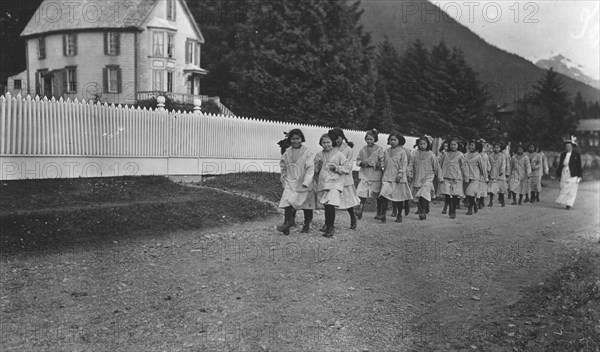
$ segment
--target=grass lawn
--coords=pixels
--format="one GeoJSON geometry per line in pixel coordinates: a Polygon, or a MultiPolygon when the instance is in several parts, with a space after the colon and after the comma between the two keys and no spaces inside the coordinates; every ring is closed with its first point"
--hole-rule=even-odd
{"type": "Polygon", "coordinates": [[[0,244],[4,253],[45,249],[95,241],[107,242],[130,237],[158,237],[176,230],[199,229],[261,218],[277,213],[269,204],[213,190],[186,187],[172,182],[163,177],[121,177],[117,178],[100,178],[8,181],[0,184],[0,244]]]}

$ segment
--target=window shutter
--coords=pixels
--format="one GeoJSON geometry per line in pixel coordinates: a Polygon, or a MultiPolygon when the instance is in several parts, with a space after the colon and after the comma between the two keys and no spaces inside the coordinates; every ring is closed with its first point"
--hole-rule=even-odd
{"type": "Polygon", "coordinates": [[[63,36],[63,55],[66,56],[67,56],[67,36],[65,33],[63,36]]]}
{"type": "Polygon", "coordinates": [[[118,67],[117,70],[117,91],[118,93],[122,93],[122,71],[120,67],[118,67]]]}
{"type": "Polygon", "coordinates": [[[108,32],[104,32],[104,53],[105,55],[109,55],[109,34],[108,32]]]}
{"type": "Polygon", "coordinates": [[[73,34],[73,40],[74,44],[73,48],[74,46],[73,55],[76,56],[77,54],[77,34],[73,34]]]}
{"type": "Polygon", "coordinates": [[[186,41],[185,48],[185,61],[186,63],[190,63],[189,60],[190,54],[189,56],[190,52],[189,54],[190,47],[189,45],[189,41],[190,40],[186,41]]]}
{"type": "Polygon", "coordinates": [[[115,37],[116,49],[115,55],[120,55],[120,38],[121,34],[119,33],[115,33],[115,37]]]}
{"type": "Polygon", "coordinates": [[[108,68],[103,68],[103,91],[104,93],[108,93],[108,68]]]}

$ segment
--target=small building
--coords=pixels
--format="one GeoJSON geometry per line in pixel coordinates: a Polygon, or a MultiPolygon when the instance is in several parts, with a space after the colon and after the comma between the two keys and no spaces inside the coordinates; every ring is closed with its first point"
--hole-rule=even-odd
{"type": "Polygon", "coordinates": [[[26,95],[28,91],[27,86],[28,86],[27,75],[27,71],[23,71],[16,75],[12,76],[7,79],[6,91],[15,96],[19,94],[26,95]]]}
{"type": "Polygon", "coordinates": [[[577,142],[580,149],[585,152],[594,152],[600,155],[600,119],[584,119],[579,121],[579,124],[574,134],[577,138],[577,142]]]}
{"type": "Polygon", "coordinates": [[[197,98],[208,100],[200,91],[200,79],[208,72],[201,67],[201,49],[204,38],[184,0],[82,0],[75,2],[57,2],[53,0],[44,0],[20,35],[26,42],[27,68],[25,72],[8,79],[14,86],[9,91],[15,91],[20,80],[22,94],[61,98],[82,99],[112,103],[131,104],[163,95],[177,102],[192,103],[197,98]]]}

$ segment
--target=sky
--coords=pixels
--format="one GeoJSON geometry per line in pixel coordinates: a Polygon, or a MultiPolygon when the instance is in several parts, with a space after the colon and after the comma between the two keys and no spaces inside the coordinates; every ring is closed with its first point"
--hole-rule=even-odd
{"type": "Polygon", "coordinates": [[[522,1],[506,0],[502,1],[446,0],[430,0],[453,18],[473,31],[489,43],[509,52],[514,53],[533,62],[559,54],[584,67],[577,67],[585,74],[596,79],[600,79],[599,12],[600,0],[569,0],[522,1]]]}

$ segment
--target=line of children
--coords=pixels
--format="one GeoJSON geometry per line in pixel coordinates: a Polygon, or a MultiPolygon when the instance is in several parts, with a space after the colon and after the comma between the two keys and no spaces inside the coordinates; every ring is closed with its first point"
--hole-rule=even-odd
{"type": "Polygon", "coordinates": [[[367,199],[375,197],[377,204],[377,214],[374,218],[386,223],[386,214],[389,201],[394,207],[393,216],[396,222],[402,222],[402,210],[408,215],[408,200],[417,198],[419,219],[424,221],[429,210],[429,203],[435,195],[433,183],[436,175],[439,183],[437,194],[444,196],[444,214],[448,211],[449,217],[454,220],[461,198],[466,198],[468,210],[466,214],[471,215],[484,206],[483,200],[487,194],[490,198],[487,207],[492,207],[496,193],[501,207],[505,206],[504,194],[512,195],[513,205],[517,204],[516,194],[520,194],[518,204],[522,204],[523,196],[530,195],[531,202],[538,201],[541,188],[541,178],[548,168],[545,157],[536,151],[537,146],[530,144],[527,153],[522,145],[517,145],[515,155],[511,158],[504,145],[498,142],[493,144],[492,152],[488,156],[483,140],[468,142],[466,154],[462,152],[459,140],[451,139],[443,143],[438,157],[431,151],[432,138],[428,136],[421,137],[416,141],[417,151],[412,151],[404,148],[406,139],[397,132],[390,133],[388,139],[389,148],[384,149],[375,144],[378,140],[378,130],[369,130],[365,136],[366,146],[359,151],[355,164],[360,168],[358,190],[354,185],[352,174],[353,144],[348,141],[341,129],[335,128],[320,137],[319,143],[323,150],[314,155],[304,144],[305,138],[301,130],[293,129],[286,136],[286,144],[290,145],[283,154],[280,163],[283,192],[279,205],[284,211],[284,223],[276,228],[286,236],[295,224],[295,210],[304,210],[304,223],[301,232],[308,234],[313,217],[313,209],[325,208],[325,223],[322,229],[325,237],[333,237],[336,209],[346,210],[350,216],[350,229],[357,229],[357,219],[361,219],[367,199]]]}

